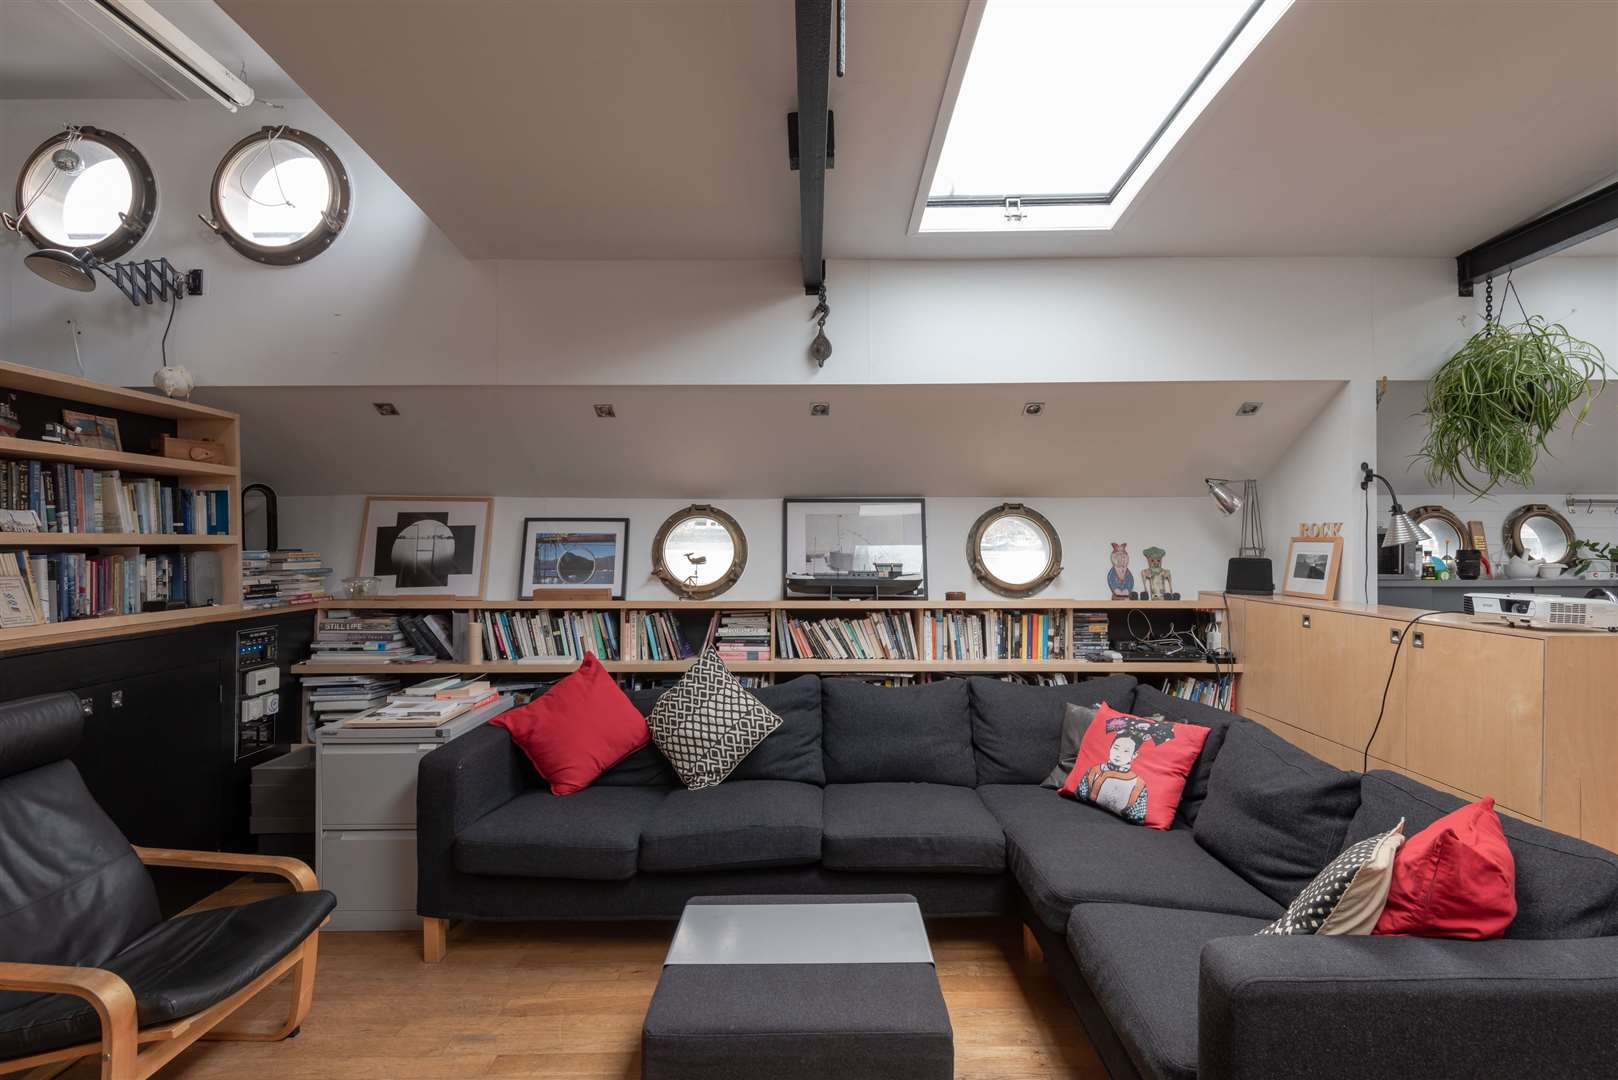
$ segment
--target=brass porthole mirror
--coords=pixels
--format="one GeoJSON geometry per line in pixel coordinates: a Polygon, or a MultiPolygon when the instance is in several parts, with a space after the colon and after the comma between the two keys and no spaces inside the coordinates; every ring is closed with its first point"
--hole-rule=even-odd
{"type": "Polygon", "coordinates": [[[672,514],[658,530],[652,543],[651,561],[655,575],[673,592],[685,599],[708,599],[727,592],[741,576],[747,562],[747,545],[744,532],[734,517],[713,505],[693,504],[672,514]]]}
{"type": "Polygon", "coordinates": [[[1424,556],[1442,558],[1455,556],[1461,549],[1471,547],[1468,529],[1458,516],[1444,507],[1437,505],[1425,505],[1411,509],[1408,514],[1422,535],[1420,543],[1424,556]]]}
{"type": "Polygon", "coordinates": [[[1004,503],[987,511],[976,520],[967,537],[967,558],[974,575],[985,587],[1002,596],[1020,597],[1038,594],[1062,572],[1060,539],[1054,526],[1040,513],[1020,503],[1004,503]]]}
{"type": "Polygon", "coordinates": [[[1503,528],[1503,537],[1508,554],[1551,563],[1571,564],[1575,554],[1575,534],[1568,520],[1559,512],[1546,504],[1527,504],[1517,508],[1506,518],[1503,528]]]}

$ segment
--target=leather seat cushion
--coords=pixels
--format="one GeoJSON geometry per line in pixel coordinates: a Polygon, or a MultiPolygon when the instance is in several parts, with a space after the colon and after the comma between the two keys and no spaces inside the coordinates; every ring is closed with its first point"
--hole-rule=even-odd
{"type": "MultiPolygon", "coordinates": [[[[280,896],[238,907],[213,909],[161,922],[101,966],[125,979],[135,996],[141,1028],[173,1022],[212,1006],[249,984],[298,946],[335,909],[335,898],[330,892],[318,891],[280,896]]],[[[0,1061],[97,1041],[100,1037],[100,1022],[93,1008],[81,998],[63,994],[0,993],[0,1061]]]]}

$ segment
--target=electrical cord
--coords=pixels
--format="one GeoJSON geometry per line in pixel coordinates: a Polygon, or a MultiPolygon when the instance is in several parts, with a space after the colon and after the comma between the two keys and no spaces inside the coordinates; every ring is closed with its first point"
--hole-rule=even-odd
{"type": "Polygon", "coordinates": [[[162,364],[165,368],[169,366],[167,356],[166,345],[183,290],[183,285],[175,293],[170,302],[170,311],[160,345],[162,364]]]}
{"type": "Polygon", "coordinates": [[[1382,726],[1391,685],[1401,653],[1413,627],[1423,619],[1447,613],[1440,611],[1427,611],[1419,614],[1407,622],[1401,633],[1392,659],[1382,695],[1377,719],[1363,749],[1362,758],[1362,772],[1369,772],[1369,751],[1382,726]]]}

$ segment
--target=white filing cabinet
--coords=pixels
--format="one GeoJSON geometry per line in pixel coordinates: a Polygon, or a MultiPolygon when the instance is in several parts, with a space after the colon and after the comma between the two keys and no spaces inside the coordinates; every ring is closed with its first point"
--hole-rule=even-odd
{"type": "Polygon", "coordinates": [[[317,872],[322,887],[333,892],[338,900],[328,930],[416,930],[420,925],[416,901],[416,797],[418,764],[424,755],[476,728],[512,705],[507,696],[434,729],[411,730],[347,729],[341,721],[316,732],[316,812],[317,872]]]}

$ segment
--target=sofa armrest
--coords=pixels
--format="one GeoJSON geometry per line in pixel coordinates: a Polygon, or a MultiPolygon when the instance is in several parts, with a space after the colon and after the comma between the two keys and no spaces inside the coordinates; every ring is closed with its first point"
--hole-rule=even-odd
{"type": "Polygon", "coordinates": [[[1395,937],[1241,937],[1211,941],[1202,950],[1199,1001],[1199,1080],[1245,1077],[1306,1077],[1310,1080],[1374,1076],[1466,1077],[1535,1074],[1567,1077],[1618,1075],[1618,1050],[1611,1033],[1618,1024],[1618,939],[1460,941],[1395,937]]]}
{"type": "Polygon", "coordinates": [[[533,770],[504,729],[486,724],[425,755],[419,764],[417,792],[418,910],[424,916],[447,917],[458,914],[445,908],[449,885],[455,873],[452,860],[454,839],[463,829],[527,790],[527,774],[533,770]]]}

